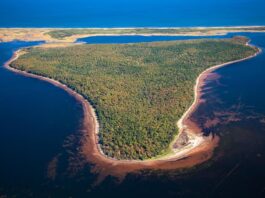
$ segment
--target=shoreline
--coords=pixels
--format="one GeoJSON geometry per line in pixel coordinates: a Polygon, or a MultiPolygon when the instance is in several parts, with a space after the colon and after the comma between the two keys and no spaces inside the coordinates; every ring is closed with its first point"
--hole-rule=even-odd
{"type": "MultiPolygon", "coordinates": [[[[19,70],[11,67],[10,64],[20,56],[23,48],[14,52],[12,58],[5,63],[4,67],[13,72],[29,77],[45,81],[65,90],[69,94],[75,98],[82,106],[83,110],[83,125],[81,131],[83,135],[81,153],[85,157],[88,162],[94,164],[92,171],[99,174],[98,182],[102,181],[106,176],[110,175],[115,176],[121,179],[128,173],[146,169],[162,169],[167,170],[188,168],[202,163],[210,159],[216,146],[218,145],[219,137],[215,136],[203,137],[198,128],[194,127],[190,122],[189,117],[196,109],[200,105],[201,88],[209,74],[213,71],[219,68],[235,63],[250,59],[261,53],[261,49],[253,55],[239,60],[232,61],[218,65],[213,66],[205,70],[197,77],[195,86],[194,87],[194,100],[192,104],[184,113],[181,118],[176,122],[179,129],[179,132],[170,145],[175,142],[184,131],[194,141],[180,149],[173,150],[173,154],[160,156],[159,157],[145,160],[119,160],[106,156],[98,143],[99,123],[94,109],[84,97],[60,82],[53,79],[19,70]]],[[[248,42],[246,45],[250,45],[248,42]]]]}
{"type": "MultiPolygon", "coordinates": [[[[197,106],[197,105],[199,102],[201,94],[201,87],[208,75],[210,73],[222,67],[230,65],[236,63],[244,61],[252,58],[255,57],[263,51],[259,48],[256,48],[259,50],[256,53],[248,57],[233,61],[231,61],[221,64],[210,67],[202,72],[197,78],[196,80],[196,84],[194,86],[194,100],[192,104],[189,108],[182,116],[177,122],[178,128],[182,128],[186,126],[184,125],[183,124],[184,120],[188,118],[189,117],[191,113],[193,113],[197,106]]],[[[248,42],[251,42],[249,41],[244,45],[254,47],[256,46],[252,45],[248,42]]]]}
{"type": "MultiPolygon", "coordinates": [[[[186,129],[188,129],[188,125],[189,123],[184,124],[192,114],[192,113],[197,110],[195,109],[199,106],[201,98],[201,93],[202,95],[201,89],[210,73],[211,73],[216,70],[223,67],[228,66],[232,64],[242,62],[246,60],[248,60],[255,57],[261,53],[262,52],[261,48],[258,48],[257,46],[258,52],[248,57],[233,61],[231,61],[221,64],[210,67],[202,72],[197,78],[193,89],[194,91],[194,100],[192,104],[188,109],[177,122],[177,125],[180,131],[176,138],[175,137],[174,141],[186,130],[187,133],[190,133],[190,131],[186,129]]],[[[255,46],[250,44],[250,41],[249,41],[244,45],[255,47],[255,46]]]]}

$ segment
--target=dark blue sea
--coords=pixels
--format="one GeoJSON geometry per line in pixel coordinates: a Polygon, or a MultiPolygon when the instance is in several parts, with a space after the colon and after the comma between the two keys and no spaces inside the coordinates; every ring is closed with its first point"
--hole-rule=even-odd
{"type": "Polygon", "coordinates": [[[265,4],[265,0],[162,0],[73,0],[0,0],[0,27],[173,27],[208,26],[223,26],[246,25],[265,25],[265,14],[264,10],[265,4]]]}

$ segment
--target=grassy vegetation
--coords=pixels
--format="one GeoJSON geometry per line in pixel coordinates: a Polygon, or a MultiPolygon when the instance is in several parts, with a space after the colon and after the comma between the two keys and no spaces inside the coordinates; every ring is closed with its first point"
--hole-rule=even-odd
{"type": "Polygon", "coordinates": [[[106,155],[120,159],[146,159],[165,152],[168,146],[178,131],[176,124],[177,121],[191,104],[193,100],[193,87],[196,79],[201,72],[211,66],[246,57],[255,53],[257,49],[245,45],[245,40],[240,38],[233,39],[211,40],[177,41],[165,42],[115,45],[80,45],[71,47],[46,49],[38,48],[27,49],[28,53],[22,56],[12,63],[12,67],[55,79],[69,86],[86,97],[96,109],[100,123],[100,142],[106,155]]]}
{"type": "Polygon", "coordinates": [[[219,30],[236,31],[240,30],[245,31],[253,30],[254,31],[265,31],[265,27],[248,27],[236,28],[232,27],[230,28],[199,28],[201,29],[195,28],[166,28],[162,29],[156,28],[142,28],[122,29],[102,29],[104,28],[98,29],[93,28],[81,29],[61,29],[53,30],[47,33],[49,35],[54,38],[59,39],[63,39],[63,38],[78,34],[92,34],[90,35],[97,34],[182,34],[198,32],[203,33],[207,33],[213,30],[219,30]]]}

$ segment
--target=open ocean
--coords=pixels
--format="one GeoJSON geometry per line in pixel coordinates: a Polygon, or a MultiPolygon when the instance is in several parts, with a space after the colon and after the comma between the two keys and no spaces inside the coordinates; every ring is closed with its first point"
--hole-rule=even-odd
{"type": "Polygon", "coordinates": [[[168,27],[213,26],[258,25],[265,25],[265,0],[184,0],[101,0],[12,0],[0,0],[0,6],[1,10],[0,15],[0,27],[148,27],[168,27]]]}

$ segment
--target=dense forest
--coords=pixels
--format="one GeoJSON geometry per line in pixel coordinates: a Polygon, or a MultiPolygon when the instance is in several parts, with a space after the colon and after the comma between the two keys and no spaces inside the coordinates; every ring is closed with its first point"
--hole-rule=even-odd
{"type": "Polygon", "coordinates": [[[99,119],[100,127],[100,143],[105,154],[118,159],[146,159],[167,152],[170,143],[178,132],[176,122],[193,102],[193,87],[196,79],[201,72],[211,66],[243,58],[254,54],[258,49],[245,45],[245,39],[233,39],[211,40],[175,41],[150,43],[128,44],[96,45],[89,45],[85,44],[62,48],[38,48],[24,49],[29,52],[13,62],[11,66],[23,70],[55,79],[67,85],[87,98],[95,108],[99,119]]]}
{"type": "Polygon", "coordinates": [[[192,33],[208,34],[212,32],[213,31],[236,31],[236,32],[240,31],[244,32],[245,31],[265,31],[265,27],[242,27],[238,28],[234,27],[220,27],[216,28],[126,28],[86,28],[63,29],[58,29],[52,30],[46,33],[49,35],[53,38],[59,39],[63,39],[63,38],[78,34],[88,34],[92,35],[99,34],[166,34],[194,34],[192,33]]]}

